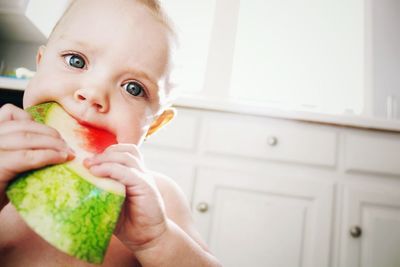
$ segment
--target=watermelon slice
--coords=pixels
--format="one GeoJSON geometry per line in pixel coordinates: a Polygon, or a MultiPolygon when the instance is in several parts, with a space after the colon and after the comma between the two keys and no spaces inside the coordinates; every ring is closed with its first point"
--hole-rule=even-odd
{"type": "Polygon", "coordinates": [[[111,134],[100,129],[86,126],[80,124],[66,112],[57,103],[49,102],[32,107],[28,109],[36,121],[50,126],[58,130],[63,138],[76,153],[75,159],[66,163],[46,167],[21,174],[9,185],[6,193],[11,202],[29,226],[46,241],[60,250],[79,259],[92,263],[102,263],[106,251],[120,213],[125,196],[125,189],[123,185],[113,180],[94,176],[84,167],[82,162],[86,157],[103,151],[107,146],[116,143],[115,137],[111,134]]]}

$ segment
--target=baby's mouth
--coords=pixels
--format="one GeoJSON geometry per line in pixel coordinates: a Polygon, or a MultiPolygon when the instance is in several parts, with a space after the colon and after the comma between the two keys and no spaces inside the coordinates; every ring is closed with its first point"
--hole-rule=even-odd
{"type": "Polygon", "coordinates": [[[85,127],[98,130],[107,131],[107,130],[94,124],[80,119],[73,116],[72,116],[80,125],[85,127]]]}
{"type": "Polygon", "coordinates": [[[110,130],[106,127],[104,127],[100,125],[90,122],[86,120],[81,119],[81,116],[76,115],[72,112],[70,112],[67,108],[63,107],[64,109],[69,115],[71,117],[75,120],[82,126],[94,129],[103,131],[107,131],[111,134],[110,130]]]}
{"type": "Polygon", "coordinates": [[[106,130],[93,126],[85,122],[81,122],[77,121],[82,127],[76,129],[76,132],[84,137],[83,140],[86,140],[86,143],[84,145],[87,151],[94,153],[101,153],[109,146],[117,143],[116,136],[110,132],[106,130]]]}
{"type": "Polygon", "coordinates": [[[71,118],[75,120],[80,127],[78,127],[74,130],[78,135],[82,136],[82,140],[86,140],[85,144],[81,144],[86,148],[84,149],[92,153],[101,153],[109,146],[117,143],[116,136],[110,131],[106,128],[90,122],[81,119],[64,108],[67,113],[71,118]]]}

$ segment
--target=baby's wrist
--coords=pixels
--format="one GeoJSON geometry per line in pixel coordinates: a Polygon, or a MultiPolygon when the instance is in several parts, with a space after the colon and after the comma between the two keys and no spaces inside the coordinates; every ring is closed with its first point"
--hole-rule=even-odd
{"type": "Polygon", "coordinates": [[[168,244],[172,245],[171,239],[173,241],[174,229],[174,223],[167,218],[165,230],[159,236],[148,243],[136,249],[135,254],[137,258],[142,264],[142,266],[161,266],[166,255],[162,256],[166,251],[171,251],[167,246],[168,244]],[[143,264],[148,262],[148,259],[150,259],[151,265],[143,264]]]}
{"type": "Polygon", "coordinates": [[[167,231],[168,225],[167,219],[163,222],[156,226],[158,227],[153,226],[151,230],[147,229],[146,233],[132,233],[122,232],[121,229],[117,229],[115,233],[116,237],[130,250],[135,254],[152,248],[157,246],[157,245],[163,237],[167,231]]]}

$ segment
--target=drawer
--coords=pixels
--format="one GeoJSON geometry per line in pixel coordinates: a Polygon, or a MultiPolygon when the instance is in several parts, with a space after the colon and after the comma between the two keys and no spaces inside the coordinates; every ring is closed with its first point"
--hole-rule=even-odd
{"type": "Polygon", "coordinates": [[[344,137],[344,153],[345,169],[348,171],[362,171],[395,175],[400,175],[400,134],[383,133],[346,133],[344,137]]]}
{"type": "Polygon", "coordinates": [[[336,151],[337,133],[329,127],[306,123],[251,117],[234,115],[230,116],[228,115],[206,120],[204,125],[205,131],[204,143],[203,148],[205,153],[222,154],[263,159],[329,166],[334,166],[336,163],[336,151]]]}

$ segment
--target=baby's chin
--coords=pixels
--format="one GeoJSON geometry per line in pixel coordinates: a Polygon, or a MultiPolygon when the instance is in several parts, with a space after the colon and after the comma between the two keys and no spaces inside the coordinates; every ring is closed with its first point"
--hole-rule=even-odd
{"type": "Polygon", "coordinates": [[[132,137],[122,136],[117,134],[116,137],[118,145],[119,144],[132,144],[138,146],[136,147],[140,147],[142,145],[145,138],[145,135],[144,135],[141,137],[132,137]]]}

